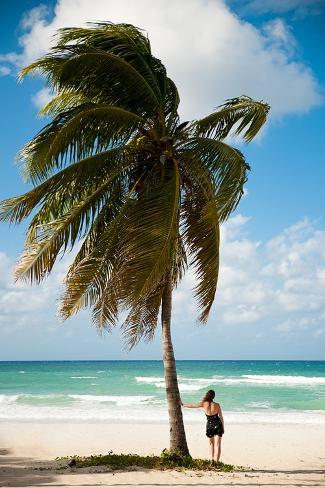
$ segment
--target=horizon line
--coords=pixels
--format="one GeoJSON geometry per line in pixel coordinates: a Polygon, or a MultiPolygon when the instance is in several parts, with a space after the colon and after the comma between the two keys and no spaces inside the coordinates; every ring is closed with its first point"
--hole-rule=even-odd
{"type": "MultiPolygon", "coordinates": [[[[0,359],[0,363],[11,362],[100,362],[131,362],[148,361],[163,362],[163,359],[3,359],[5,360],[0,359]]],[[[220,362],[229,361],[243,362],[260,361],[270,361],[285,362],[289,361],[294,362],[302,362],[300,361],[309,362],[325,362],[325,358],[323,359],[176,359],[176,362],[185,361],[216,361],[220,362]]]]}

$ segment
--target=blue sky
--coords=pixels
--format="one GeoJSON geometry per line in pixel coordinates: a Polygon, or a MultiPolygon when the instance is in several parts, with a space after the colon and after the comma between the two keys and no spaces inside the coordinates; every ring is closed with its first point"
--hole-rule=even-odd
{"type": "MultiPolygon", "coordinates": [[[[15,77],[19,69],[47,51],[56,28],[97,20],[124,21],[134,23],[148,31],[154,53],[164,61],[170,74],[178,84],[182,101],[181,114],[186,119],[202,116],[226,99],[244,94],[268,101],[272,109],[270,121],[258,140],[248,146],[240,145],[252,167],[245,196],[234,216],[223,230],[221,278],[214,309],[207,326],[203,329],[195,324],[196,308],[190,297],[194,279],[190,273],[175,295],[174,318],[174,340],[177,358],[247,359],[252,358],[324,359],[325,317],[325,232],[323,190],[325,175],[324,104],[325,68],[323,57],[325,8],[323,1],[286,0],[260,1],[191,0],[170,2],[141,0],[93,0],[61,0],[57,2],[15,1],[2,6],[3,24],[1,32],[0,74],[2,111],[0,159],[1,169],[0,199],[15,195],[27,189],[14,162],[17,152],[45,123],[37,117],[38,108],[49,97],[41,79],[29,79],[18,85],[15,77]]],[[[151,344],[141,344],[128,355],[123,351],[118,331],[104,338],[97,335],[86,312],[63,324],[56,318],[56,305],[62,278],[70,257],[59,263],[49,281],[39,288],[12,284],[12,268],[23,246],[24,225],[10,228],[2,223],[0,232],[0,359],[77,359],[160,358],[160,333],[151,344]]]]}

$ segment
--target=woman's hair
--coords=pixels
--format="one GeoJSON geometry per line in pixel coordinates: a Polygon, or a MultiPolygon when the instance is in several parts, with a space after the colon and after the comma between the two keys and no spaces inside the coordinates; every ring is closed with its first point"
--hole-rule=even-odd
{"type": "Polygon", "coordinates": [[[215,391],[213,390],[208,390],[203,399],[203,402],[207,402],[206,401],[210,403],[212,402],[215,396],[215,391]]]}

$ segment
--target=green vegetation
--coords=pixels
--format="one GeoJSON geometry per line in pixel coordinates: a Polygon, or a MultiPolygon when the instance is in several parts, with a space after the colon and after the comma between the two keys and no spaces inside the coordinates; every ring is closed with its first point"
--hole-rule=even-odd
{"type": "Polygon", "coordinates": [[[161,319],[166,389],[170,424],[170,449],[189,454],[185,435],[171,334],[172,293],[190,264],[198,281],[194,291],[200,312],[199,321],[206,324],[216,293],[219,265],[219,228],[237,206],[242,196],[249,169],[243,154],[224,140],[231,134],[241,135],[247,143],[254,138],[266,121],[269,105],[245,96],[229,100],[209,115],[199,120],[181,121],[178,112],[180,99],[176,85],[168,76],[164,64],[152,54],[149,39],[140,29],[128,24],[99,23],[86,28],[66,28],[59,31],[56,44],[49,53],[23,70],[21,76],[37,72],[44,76],[54,96],[41,112],[51,120],[24,148],[19,155],[25,179],[34,187],[25,194],[3,201],[0,205],[0,219],[16,224],[31,216],[27,231],[25,250],[16,269],[16,278],[39,283],[49,275],[58,257],[79,245],[78,251],[67,273],[60,309],[61,316],[66,319],[84,308],[91,308],[94,323],[101,332],[118,325],[121,312],[128,311],[127,317],[121,326],[127,347],[133,347],[140,339],[151,340],[155,333],[160,313],[161,319]]]}
{"type": "Polygon", "coordinates": [[[195,459],[188,455],[183,457],[180,453],[170,453],[167,449],[163,449],[161,456],[142,456],[135,454],[115,454],[111,452],[106,455],[94,455],[85,457],[77,456],[58,458],[58,460],[65,460],[69,461],[73,459],[76,461],[75,467],[79,468],[95,466],[107,466],[113,469],[122,470],[127,468],[138,467],[161,470],[174,469],[185,469],[207,471],[214,471],[219,470],[225,472],[231,472],[235,470],[235,466],[229,464],[225,464],[220,462],[218,468],[212,466],[210,461],[201,459],[195,459]]]}

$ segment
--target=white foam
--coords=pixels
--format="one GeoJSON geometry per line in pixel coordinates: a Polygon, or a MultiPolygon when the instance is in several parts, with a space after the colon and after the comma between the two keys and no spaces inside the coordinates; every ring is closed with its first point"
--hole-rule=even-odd
{"type": "Polygon", "coordinates": [[[240,423],[249,424],[297,424],[301,425],[306,424],[318,424],[325,425],[325,412],[321,411],[280,411],[275,409],[264,412],[255,411],[249,412],[226,412],[227,423],[234,424],[240,423]]]}
{"type": "Polygon", "coordinates": [[[25,371],[21,370],[23,371],[19,371],[20,374],[25,374],[25,371]]]}
{"type": "Polygon", "coordinates": [[[24,400],[24,399],[29,400],[46,400],[63,399],[67,399],[71,396],[63,393],[51,394],[39,394],[23,393],[19,393],[21,394],[7,395],[0,395],[0,401],[5,402],[14,402],[24,400]]]}
{"type": "Polygon", "coordinates": [[[207,385],[207,386],[214,383],[216,380],[220,379],[224,379],[224,376],[219,375],[215,375],[215,376],[208,378],[194,378],[190,377],[178,376],[178,379],[182,381],[186,381],[196,383],[203,385],[207,385]]]}
{"type": "MultiPolygon", "coordinates": [[[[206,387],[216,384],[232,385],[241,384],[249,384],[261,386],[275,385],[278,386],[308,386],[325,385],[325,377],[291,376],[293,375],[245,375],[234,377],[216,376],[218,375],[208,378],[189,378],[182,376],[178,377],[180,381],[179,386],[180,391],[187,392],[194,391],[198,391],[206,387]]],[[[163,377],[149,377],[135,377],[137,383],[151,385],[160,388],[165,388],[165,382],[163,377]]]]}
{"type": "MultiPolygon", "coordinates": [[[[152,405],[134,404],[130,409],[116,408],[116,403],[111,406],[107,403],[96,403],[85,401],[78,401],[68,406],[34,405],[8,403],[6,409],[0,403],[0,420],[15,421],[51,421],[55,420],[79,422],[86,421],[99,421],[116,422],[114,421],[141,423],[168,423],[167,405],[163,402],[157,402],[157,405],[152,405]]],[[[224,411],[224,416],[227,424],[308,424],[325,425],[325,413],[322,411],[307,411],[303,412],[291,411],[268,410],[264,412],[257,411],[245,412],[240,412],[224,411]]],[[[204,429],[205,417],[202,411],[194,409],[183,410],[185,421],[189,424],[193,424],[200,423],[204,429]]]]}
{"type": "MultiPolygon", "coordinates": [[[[21,420],[25,421],[46,420],[79,421],[118,421],[127,422],[131,421],[140,423],[147,422],[168,422],[168,417],[166,400],[160,400],[153,396],[85,395],[70,394],[66,395],[47,395],[17,394],[15,395],[0,395],[0,420],[21,420]],[[117,408],[119,407],[132,407],[130,408],[117,408]]],[[[263,423],[272,424],[320,424],[325,425],[325,411],[321,410],[311,411],[298,411],[270,408],[269,402],[251,402],[249,407],[255,409],[244,412],[234,411],[224,411],[226,422],[232,424],[240,423],[257,424],[263,423]]],[[[198,409],[183,409],[185,420],[190,423],[204,423],[204,416],[202,411],[198,409]]]]}
{"type": "Polygon", "coordinates": [[[164,383],[164,381],[165,381],[163,377],[143,377],[139,376],[141,377],[135,377],[135,378],[138,383],[151,384],[164,383]]]}
{"type": "Polygon", "coordinates": [[[204,388],[205,387],[199,384],[193,384],[179,383],[179,390],[182,392],[198,391],[204,388]]]}
{"type": "Polygon", "coordinates": [[[241,375],[243,376],[233,377],[216,376],[209,378],[183,378],[181,379],[195,384],[199,384],[203,387],[215,384],[223,384],[227,385],[238,384],[253,384],[262,386],[267,385],[302,386],[325,385],[325,377],[316,377],[281,375],[241,375]]]}
{"type": "Polygon", "coordinates": [[[0,403],[9,403],[14,402],[21,396],[19,395],[9,395],[1,394],[0,397],[0,403]]]}
{"type": "MultiPolygon", "coordinates": [[[[206,384],[210,384],[214,381],[198,378],[200,379],[187,378],[183,377],[179,377],[181,381],[178,386],[180,391],[183,392],[198,391],[202,389],[206,384]]],[[[138,383],[151,385],[160,388],[165,388],[165,382],[164,378],[160,377],[136,377],[136,380],[138,383]]]]}
{"type": "Polygon", "coordinates": [[[118,405],[133,405],[146,403],[155,398],[154,396],[117,396],[111,395],[113,396],[107,395],[82,395],[74,394],[72,395],[67,395],[71,398],[78,400],[82,402],[104,402],[115,403],[118,405]]]}
{"type": "Polygon", "coordinates": [[[325,385],[325,377],[314,377],[300,376],[278,375],[243,375],[244,381],[249,383],[266,384],[273,385],[271,384],[291,386],[292,385],[325,385]]]}
{"type": "Polygon", "coordinates": [[[199,384],[203,387],[215,384],[223,384],[227,385],[240,384],[253,384],[262,386],[267,385],[300,386],[325,385],[325,377],[290,376],[288,375],[241,375],[243,376],[233,377],[216,376],[209,378],[184,378],[182,379],[195,384],[199,384]]]}

